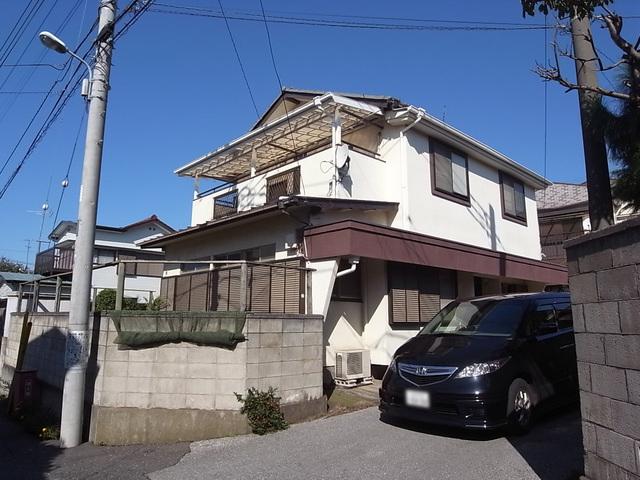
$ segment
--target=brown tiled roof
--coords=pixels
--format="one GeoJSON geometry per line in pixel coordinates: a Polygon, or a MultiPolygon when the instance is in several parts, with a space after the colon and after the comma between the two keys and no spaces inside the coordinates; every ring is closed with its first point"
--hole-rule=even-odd
{"type": "Polygon", "coordinates": [[[542,190],[535,191],[538,210],[569,206],[575,204],[588,201],[588,196],[586,184],[555,183],[542,190]]]}

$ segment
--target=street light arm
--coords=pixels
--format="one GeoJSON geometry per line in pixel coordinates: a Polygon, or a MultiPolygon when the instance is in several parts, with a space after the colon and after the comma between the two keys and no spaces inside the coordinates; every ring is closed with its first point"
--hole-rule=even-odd
{"type": "Polygon", "coordinates": [[[90,89],[91,89],[92,83],[92,70],[90,65],[81,57],[77,55],[73,52],[71,50],[67,50],[66,54],[67,53],[74,58],[81,62],[87,69],[90,89]]]}

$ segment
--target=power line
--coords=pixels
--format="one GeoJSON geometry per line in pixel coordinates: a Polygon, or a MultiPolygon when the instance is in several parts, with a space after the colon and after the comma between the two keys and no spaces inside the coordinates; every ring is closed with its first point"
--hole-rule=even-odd
{"type": "Polygon", "coordinates": [[[21,39],[28,27],[31,22],[35,17],[44,4],[44,1],[40,1],[39,3],[34,5],[32,9],[24,20],[19,28],[19,30],[11,41],[0,59],[0,66],[4,64],[14,49],[21,39]]]}
{"type": "Polygon", "coordinates": [[[224,19],[229,36],[239,65],[252,103],[257,117],[259,118],[260,115],[249,83],[244,67],[231,30],[229,22],[225,15],[221,0],[218,0],[221,12],[224,19]]]}
{"type": "MultiPolygon", "coordinates": [[[[273,15],[265,16],[261,19],[249,14],[231,16],[226,14],[226,18],[233,20],[255,22],[264,22],[268,16],[268,22],[273,23],[342,28],[361,29],[390,30],[419,31],[529,31],[556,28],[536,25],[508,26],[495,26],[467,24],[463,25],[414,25],[347,21],[331,21],[309,18],[285,17],[273,15]]],[[[157,13],[223,19],[222,14],[214,10],[191,7],[186,8],[181,6],[161,3],[157,3],[150,11],[157,13]]]]}
{"type": "MultiPolygon", "coordinates": [[[[283,91],[283,87],[280,76],[278,72],[272,45],[270,33],[267,20],[265,14],[264,8],[262,0],[259,0],[261,8],[263,15],[264,24],[267,36],[268,44],[269,49],[273,67],[280,89],[281,94],[283,91]]],[[[293,148],[294,152],[297,152],[297,150],[292,128],[286,103],[284,100],[282,103],[284,107],[288,125],[293,148]]]]}
{"type": "Polygon", "coordinates": [[[53,222],[53,228],[56,225],[61,207],[65,191],[68,186],[68,180],[71,168],[75,155],[76,150],[86,115],[86,109],[83,109],[83,113],[81,116],[75,139],[63,182],[61,191],[56,210],[55,216],[53,222]]]}

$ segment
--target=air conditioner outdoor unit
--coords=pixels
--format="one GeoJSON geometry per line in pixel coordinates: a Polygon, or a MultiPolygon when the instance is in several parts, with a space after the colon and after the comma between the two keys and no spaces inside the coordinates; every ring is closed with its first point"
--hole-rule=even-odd
{"type": "Polygon", "coordinates": [[[370,357],[369,350],[347,350],[336,352],[335,381],[337,385],[348,387],[372,383],[370,357]]]}

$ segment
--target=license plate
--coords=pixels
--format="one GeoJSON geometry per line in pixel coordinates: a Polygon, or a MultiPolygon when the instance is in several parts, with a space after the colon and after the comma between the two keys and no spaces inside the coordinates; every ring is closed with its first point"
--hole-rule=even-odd
{"type": "Polygon", "coordinates": [[[405,402],[407,406],[415,407],[420,408],[426,409],[430,408],[430,397],[429,393],[425,391],[411,390],[405,390],[405,402]]]}

